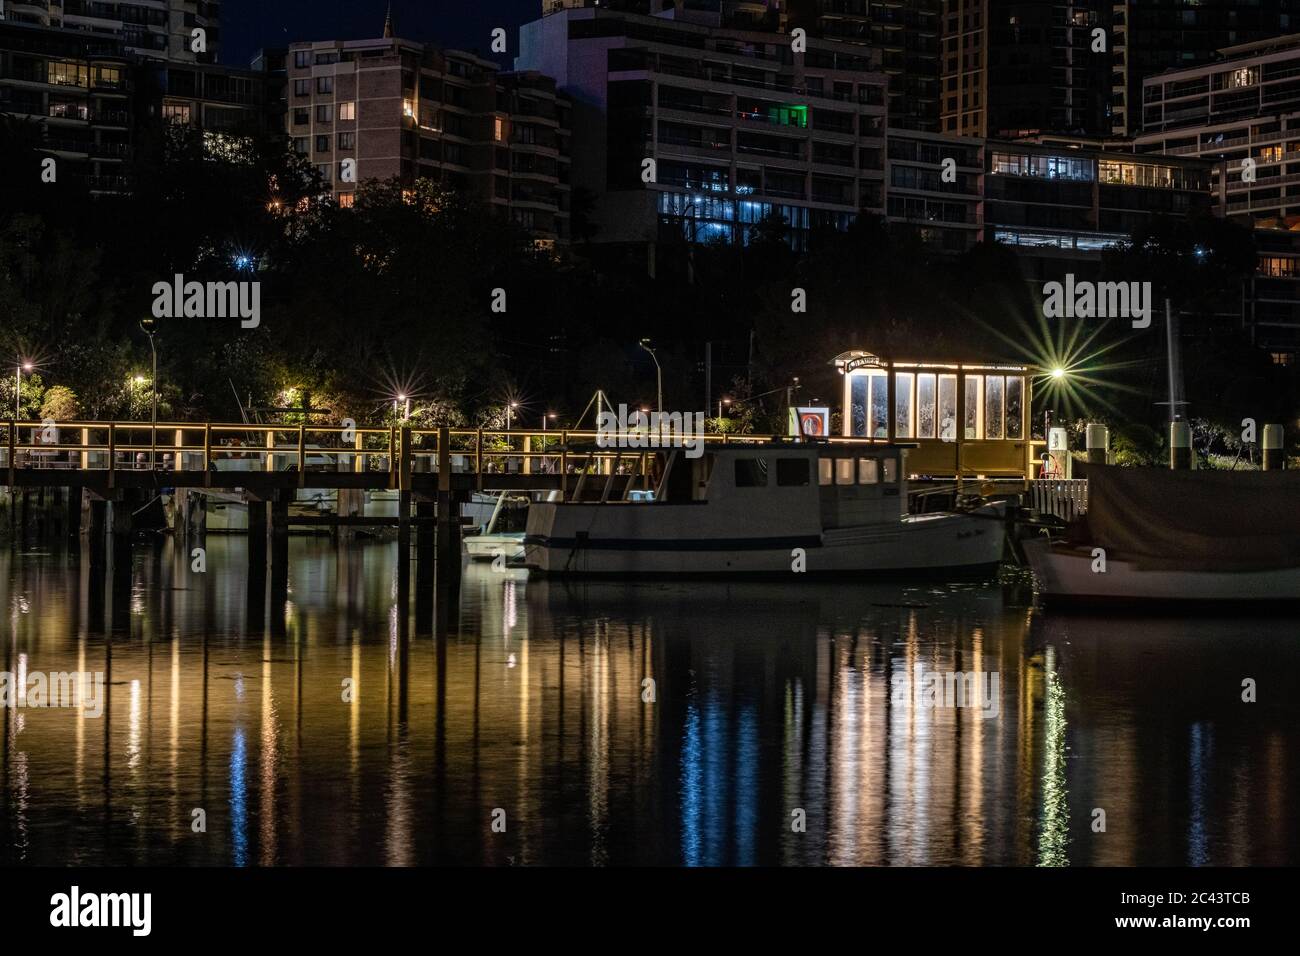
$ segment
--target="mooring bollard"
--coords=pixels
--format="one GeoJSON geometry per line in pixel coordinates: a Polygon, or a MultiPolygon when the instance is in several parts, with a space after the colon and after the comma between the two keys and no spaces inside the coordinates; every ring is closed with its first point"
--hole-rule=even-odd
{"type": "Polygon", "coordinates": [[[1266,471],[1285,469],[1284,436],[1283,425],[1277,424],[1264,425],[1262,440],[1262,469],[1266,471]]]}
{"type": "Polygon", "coordinates": [[[1178,421],[1170,423],[1170,468],[1174,470],[1187,470],[1192,468],[1192,447],[1190,426],[1185,422],[1178,421]]]}
{"type": "Polygon", "coordinates": [[[1100,424],[1087,424],[1086,432],[1087,461],[1091,464],[1106,464],[1108,455],[1109,435],[1107,427],[1100,424]]]}

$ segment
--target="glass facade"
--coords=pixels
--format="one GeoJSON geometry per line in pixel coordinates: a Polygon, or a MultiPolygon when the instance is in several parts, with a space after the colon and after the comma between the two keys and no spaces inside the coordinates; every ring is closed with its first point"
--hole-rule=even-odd
{"type": "Polygon", "coordinates": [[[810,231],[821,227],[845,231],[856,218],[855,214],[816,209],[798,205],[776,203],[698,193],[659,192],[658,204],[660,222],[666,227],[686,231],[687,240],[698,242],[720,241],[748,245],[757,226],[772,217],[779,217],[785,224],[787,241],[798,252],[806,249],[810,231]]]}
{"type": "MultiPolygon", "coordinates": [[[[895,392],[893,410],[896,440],[938,440],[950,442],[956,440],[959,415],[963,416],[962,429],[963,441],[1022,441],[1026,436],[1025,375],[1002,372],[947,372],[919,367],[915,370],[894,371],[895,392]],[[963,396],[962,409],[958,408],[959,378],[963,396]]],[[[849,372],[847,420],[849,436],[879,439],[887,438],[889,417],[888,372],[877,367],[849,372]]]]}

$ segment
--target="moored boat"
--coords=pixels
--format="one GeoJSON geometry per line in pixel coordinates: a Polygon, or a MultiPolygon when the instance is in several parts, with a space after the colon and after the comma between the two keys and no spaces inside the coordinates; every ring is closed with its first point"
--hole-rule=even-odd
{"type": "Polygon", "coordinates": [[[610,499],[608,490],[595,501],[577,497],[531,504],[525,540],[527,566],[543,573],[586,575],[786,575],[807,574],[989,572],[1001,561],[1004,543],[1003,504],[988,504],[964,513],[909,514],[905,457],[910,445],[863,442],[794,442],[757,445],[709,446],[693,460],[677,449],[661,451],[656,487],[610,499]]]}
{"type": "Polygon", "coordinates": [[[1285,472],[1182,471],[1090,465],[1078,467],[1088,480],[1088,511],[1055,539],[1045,535],[1022,542],[1033,569],[1039,596],[1049,605],[1160,605],[1172,603],[1252,605],[1300,603],[1300,474],[1285,472]]]}

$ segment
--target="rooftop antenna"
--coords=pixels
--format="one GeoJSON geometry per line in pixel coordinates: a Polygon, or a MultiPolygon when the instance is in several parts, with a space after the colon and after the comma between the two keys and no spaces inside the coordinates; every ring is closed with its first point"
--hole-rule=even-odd
{"type": "Polygon", "coordinates": [[[389,39],[394,38],[393,30],[391,6],[391,0],[390,1],[387,6],[386,16],[383,35],[384,38],[389,39]]]}

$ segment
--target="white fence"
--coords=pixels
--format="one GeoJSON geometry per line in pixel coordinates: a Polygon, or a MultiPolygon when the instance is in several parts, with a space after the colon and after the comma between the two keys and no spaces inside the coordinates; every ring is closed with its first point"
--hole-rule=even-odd
{"type": "Polygon", "coordinates": [[[1036,479],[1029,482],[1030,505],[1033,510],[1043,514],[1050,514],[1067,521],[1086,513],[1088,506],[1088,479],[1036,479]]]}

